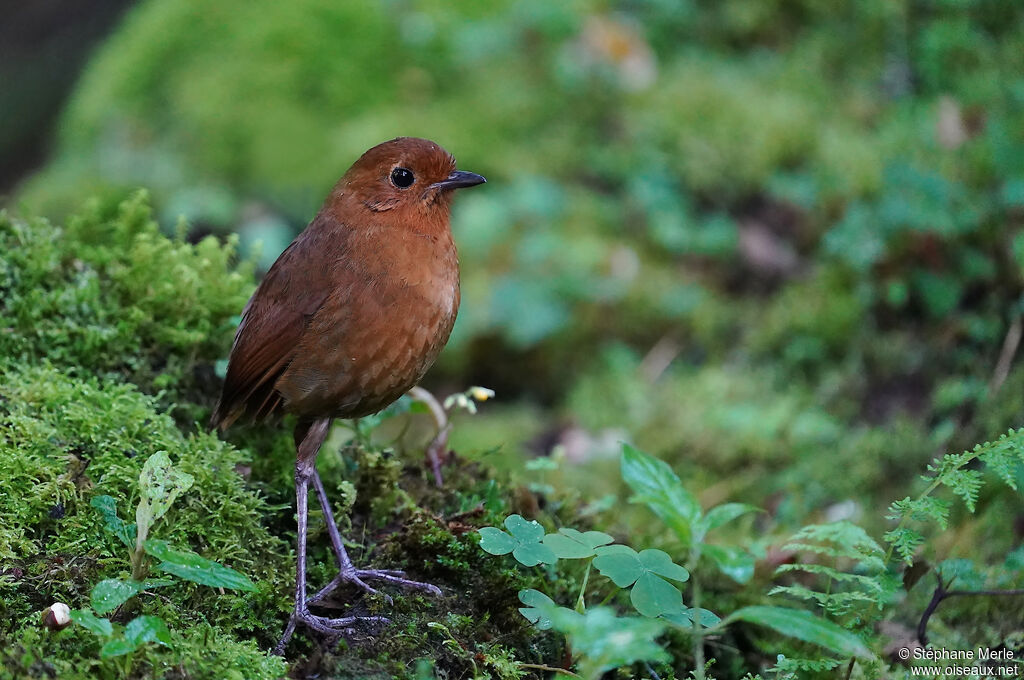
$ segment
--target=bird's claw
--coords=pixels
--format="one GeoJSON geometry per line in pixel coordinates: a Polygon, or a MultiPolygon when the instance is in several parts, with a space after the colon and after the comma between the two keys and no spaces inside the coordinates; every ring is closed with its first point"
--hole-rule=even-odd
{"type": "Polygon", "coordinates": [[[422,590],[434,596],[441,596],[442,592],[438,587],[428,583],[415,581],[404,578],[405,572],[398,570],[351,569],[347,571],[339,572],[334,579],[318,592],[306,601],[308,605],[320,604],[335,590],[344,583],[352,584],[370,594],[381,595],[389,604],[393,604],[392,598],[367,584],[367,580],[378,581],[395,585],[410,590],[422,590]]]}
{"type": "Polygon", "coordinates": [[[336,618],[323,617],[311,613],[307,608],[294,611],[285,632],[274,651],[278,655],[283,655],[284,648],[292,635],[297,624],[301,624],[314,631],[323,635],[330,641],[335,641],[339,638],[355,634],[358,626],[377,625],[385,625],[391,622],[388,618],[380,616],[356,616],[336,618]]]}

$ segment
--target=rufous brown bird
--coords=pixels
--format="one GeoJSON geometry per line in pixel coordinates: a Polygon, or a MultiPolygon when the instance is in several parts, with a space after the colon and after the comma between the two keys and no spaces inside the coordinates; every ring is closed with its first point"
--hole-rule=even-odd
{"type": "Polygon", "coordinates": [[[362,624],[386,623],[383,617],[330,618],[313,614],[308,610],[341,584],[350,583],[370,593],[376,592],[367,581],[441,594],[436,586],[406,579],[399,571],[355,568],[346,551],[314,463],[334,418],[355,418],[375,413],[399,398],[423,377],[449,338],[460,303],[458,258],[449,223],[453,190],[485,183],[483,176],[456,169],[455,158],[433,141],[405,137],[385,142],[366,151],[340,179],[313,220],[277,259],[245,307],[230,354],[223,392],[210,423],[225,429],[242,416],[261,421],[288,413],[296,415],[297,576],[294,611],[276,651],[280,653],[298,624],[328,636],[339,636],[362,624]],[[337,577],[307,600],[306,567],[308,489],[311,483],[321,507],[339,569],[337,577]]]}

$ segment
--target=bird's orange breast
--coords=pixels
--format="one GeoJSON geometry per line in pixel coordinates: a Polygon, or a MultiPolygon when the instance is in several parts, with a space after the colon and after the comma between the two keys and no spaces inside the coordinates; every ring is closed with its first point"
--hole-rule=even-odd
{"type": "Polygon", "coordinates": [[[376,412],[402,395],[422,378],[447,342],[456,318],[460,299],[458,264],[454,243],[447,231],[430,236],[408,231],[386,239],[367,231],[365,240],[354,243],[346,262],[338,262],[331,276],[333,290],[305,328],[291,362],[274,386],[284,399],[284,410],[308,418],[331,417],[357,417],[376,412]]]}

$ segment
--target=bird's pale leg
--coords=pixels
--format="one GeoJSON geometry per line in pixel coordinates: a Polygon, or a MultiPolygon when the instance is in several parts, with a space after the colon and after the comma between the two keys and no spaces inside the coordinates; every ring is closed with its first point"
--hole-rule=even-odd
{"type": "MultiPolygon", "coordinates": [[[[350,583],[370,593],[378,593],[375,589],[366,584],[364,580],[374,580],[393,584],[409,589],[420,589],[435,595],[442,595],[441,591],[435,585],[405,579],[403,572],[396,570],[376,570],[356,569],[348,556],[338,529],[321,479],[314,469],[311,481],[320,503],[332,545],[339,564],[339,574],[328,584],[309,600],[307,604],[315,604],[321,601],[331,592],[343,583],[350,583]]],[[[392,601],[390,596],[384,595],[388,602],[392,601]]]]}
{"type": "Polygon", "coordinates": [[[298,451],[295,473],[297,511],[297,555],[295,607],[285,631],[274,652],[281,655],[297,624],[302,624],[327,636],[336,637],[351,632],[354,625],[362,623],[380,624],[389,622],[385,617],[357,617],[329,618],[310,614],[306,598],[306,552],[308,520],[308,487],[310,479],[316,476],[315,465],[316,456],[328,432],[331,419],[322,419],[309,424],[300,424],[295,432],[298,451]]]}

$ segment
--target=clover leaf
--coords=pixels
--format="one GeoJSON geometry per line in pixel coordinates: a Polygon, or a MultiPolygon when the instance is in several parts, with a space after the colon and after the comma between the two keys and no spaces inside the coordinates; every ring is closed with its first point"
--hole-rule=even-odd
{"type": "Polygon", "coordinates": [[[549,614],[556,606],[552,599],[546,595],[534,589],[522,589],[518,594],[520,601],[528,607],[519,607],[520,613],[540,630],[549,630],[553,625],[549,614]]]}
{"type": "Polygon", "coordinates": [[[664,613],[661,618],[686,628],[692,628],[699,618],[701,628],[709,628],[717,626],[721,622],[721,618],[711,611],[703,608],[698,609],[684,606],[674,612],[664,613]]]}
{"type": "Polygon", "coordinates": [[[612,542],[613,536],[597,531],[580,532],[571,528],[561,528],[558,534],[548,534],[544,536],[543,543],[552,550],[558,558],[565,558],[574,559],[590,557],[596,554],[595,549],[599,547],[612,542]]]}
{"type": "Polygon", "coordinates": [[[620,545],[599,547],[593,565],[601,574],[608,577],[620,588],[632,587],[630,598],[637,611],[646,616],[653,617],[678,611],[683,604],[680,590],[666,580],[686,581],[689,577],[687,570],[673,562],[667,553],[654,549],[648,549],[638,553],[628,546],[620,545]]]}
{"type": "Polygon", "coordinates": [[[493,527],[485,527],[480,529],[481,538],[480,547],[491,554],[500,555],[512,553],[514,558],[525,566],[535,566],[540,563],[553,564],[558,559],[552,549],[541,543],[545,533],[543,527],[538,522],[527,520],[517,514],[505,518],[504,524],[509,533],[493,527]]]}

